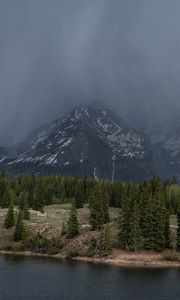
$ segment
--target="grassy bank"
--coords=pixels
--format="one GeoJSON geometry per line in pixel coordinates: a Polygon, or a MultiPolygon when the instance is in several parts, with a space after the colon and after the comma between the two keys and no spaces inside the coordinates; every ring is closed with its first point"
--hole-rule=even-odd
{"type": "MultiPolygon", "coordinates": [[[[92,231],[89,222],[89,211],[88,206],[78,210],[78,216],[80,235],[72,239],[62,236],[62,232],[69,217],[70,209],[70,205],[67,204],[63,205],[53,205],[46,207],[44,213],[31,210],[30,213],[30,220],[25,222],[29,237],[30,236],[35,236],[38,234],[46,240],[52,239],[52,237],[59,238],[57,249],[52,249],[46,253],[44,250],[39,252],[27,250],[22,242],[13,242],[13,234],[14,228],[6,230],[3,225],[7,209],[0,209],[0,254],[14,254],[30,256],[34,256],[53,257],[57,259],[67,258],[71,259],[96,263],[103,263],[122,266],[140,266],[157,267],[180,266],[180,255],[172,251],[166,251],[162,253],[158,253],[149,251],[128,252],[119,250],[116,240],[117,240],[118,226],[117,219],[118,221],[119,210],[115,208],[110,208],[110,223],[113,248],[111,254],[106,257],[101,256],[98,250],[98,242],[100,238],[100,233],[97,231],[92,231]]],[[[171,216],[171,233],[172,239],[175,244],[177,223],[175,216],[171,216]]]]}

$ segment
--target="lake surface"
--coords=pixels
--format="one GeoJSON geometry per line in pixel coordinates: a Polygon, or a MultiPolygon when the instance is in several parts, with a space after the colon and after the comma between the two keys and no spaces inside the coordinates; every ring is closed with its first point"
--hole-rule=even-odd
{"type": "Polygon", "coordinates": [[[73,262],[61,262],[53,260],[38,258],[26,258],[7,256],[0,256],[0,300],[57,300],[69,300],[73,299],[80,300],[130,300],[180,300],[180,269],[156,269],[134,268],[124,268],[73,262]]]}

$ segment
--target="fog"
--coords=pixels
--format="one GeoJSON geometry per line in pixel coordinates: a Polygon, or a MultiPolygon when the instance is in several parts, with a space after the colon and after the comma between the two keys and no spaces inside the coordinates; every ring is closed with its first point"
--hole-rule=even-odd
{"type": "Polygon", "coordinates": [[[61,116],[77,104],[100,100],[116,111],[122,117],[133,126],[145,128],[178,116],[180,108],[180,87],[179,83],[180,73],[180,0],[51,0],[1,0],[0,5],[0,145],[7,145],[16,143],[28,132],[37,126],[61,116]]]}

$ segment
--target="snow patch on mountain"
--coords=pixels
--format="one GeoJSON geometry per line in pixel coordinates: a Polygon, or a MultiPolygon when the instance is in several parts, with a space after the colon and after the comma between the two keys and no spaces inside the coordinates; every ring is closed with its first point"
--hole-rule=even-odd
{"type": "Polygon", "coordinates": [[[2,163],[7,157],[8,156],[4,156],[0,159],[0,163],[2,163]]]}
{"type": "Polygon", "coordinates": [[[56,153],[51,155],[47,158],[46,159],[45,164],[47,165],[52,164],[56,164],[57,163],[57,159],[56,158],[58,154],[56,153]]]}

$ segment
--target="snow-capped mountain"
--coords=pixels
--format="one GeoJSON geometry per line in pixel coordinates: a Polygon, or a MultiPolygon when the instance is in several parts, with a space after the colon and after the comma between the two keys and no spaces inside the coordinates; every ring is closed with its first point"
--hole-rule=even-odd
{"type": "Polygon", "coordinates": [[[128,127],[122,119],[102,104],[97,101],[87,105],[81,105],[74,108],[74,110],[67,114],[62,118],[38,128],[25,139],[20,147],[16,145],[16,150],[0,155],[0,167],[18,174],[34,171],[41,174],[47,174],[56,173],[64,175],[89,176],[96,178],[107,178],[113,180],[117,179],[126,180],[140,180],[151,177],[155,172],[153,165],[151,151],[151,144],[147,135],[128,127]]]}

